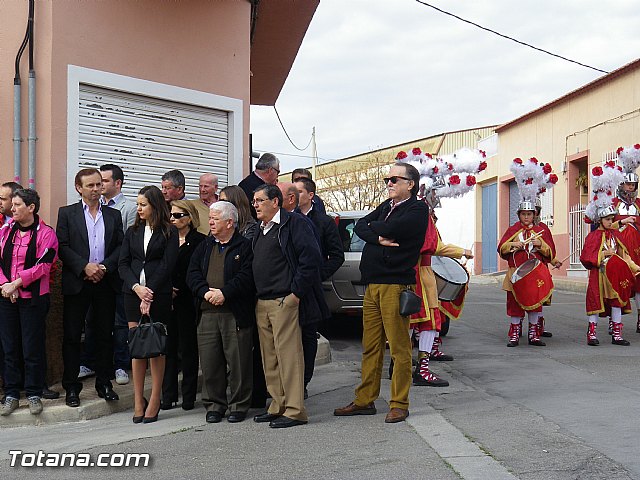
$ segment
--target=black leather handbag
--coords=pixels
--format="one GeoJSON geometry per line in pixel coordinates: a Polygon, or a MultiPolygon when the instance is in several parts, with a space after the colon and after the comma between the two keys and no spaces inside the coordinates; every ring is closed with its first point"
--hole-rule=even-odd
{"type": "Polygon", "coordinates": [[[128,341],[130,356],[131,358],[140,359],[154,358],[166,354],[166,350],[167,334],[165,325],[160,322],[154,322],[149,316],[149,322],[143,323],[144,314],[140,319],[137,326],[129,329],[129,337],[128,341]]]}
{"type": "Polygon", "coordinates": [[[422,298],[409,288],[405,288],[400,294],[399,303],[399,311],[400,315],[404,317],[409,316],[415,314],[419,312],[422,306],[422,298]]]}

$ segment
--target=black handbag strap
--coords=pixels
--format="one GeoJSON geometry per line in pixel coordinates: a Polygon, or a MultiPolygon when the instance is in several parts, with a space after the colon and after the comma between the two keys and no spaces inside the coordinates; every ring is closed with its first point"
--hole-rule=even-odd
{"type": "Polygon", "coordinates": [[[141,315],[139,320],[138,322],[138,326],[139,326],[143,323],[143,319],[146,318],[150,319],[149,320],[149,322],[152,326],[154,324],[153,319],[149,316],[151,315],[144,314],[142,315],[141,315]]]}

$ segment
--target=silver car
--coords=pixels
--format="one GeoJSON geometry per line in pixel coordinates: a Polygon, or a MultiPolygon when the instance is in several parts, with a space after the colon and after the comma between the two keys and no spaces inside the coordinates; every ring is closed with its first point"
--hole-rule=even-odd
{"type": "Polygon", "coordinates": [[[325,299],[332,313],[353,314],[360,314],[362,310],[363,299],[365,291],[365,286],[361,281],[361,276],[359,268],[362,252],[365,242],[357,236],[354,230],[356,222],[361,218],[367,215],[371,211],[345,211],[333,213],[327,213],[335,219],[343,245],[345,260],[343,264],[335,274],[330,279],[323,282],[323,287],[325,299]]]}
{"type": "MultiPolygon", "coordinates": [[[[368,214],[369,210],[359,211],[327,212],[336,221],[343,245],[345,260],[343,264],[330,280],[323,282],[324,296],[331,312],[335,314],[360,314],[362,309],[365,286],[361,281],[361,276],[359,268],[362,252],[365,242],[357,236],[354,230],[357,221],[368,214]]],[[[440,335],[444,337],[448,332],[451,320],[446,316],[442,320],[440,335]]]]}

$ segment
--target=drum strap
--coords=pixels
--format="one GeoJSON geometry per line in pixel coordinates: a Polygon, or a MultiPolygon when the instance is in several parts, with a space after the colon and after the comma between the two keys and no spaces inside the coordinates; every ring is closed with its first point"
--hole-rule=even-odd
{"type": "Polygon", "coordinates": [[[430,255],[426,255],[422,254],[420,260],[420,266],[431,266],[431,260],[432,256],[430,255]]]}

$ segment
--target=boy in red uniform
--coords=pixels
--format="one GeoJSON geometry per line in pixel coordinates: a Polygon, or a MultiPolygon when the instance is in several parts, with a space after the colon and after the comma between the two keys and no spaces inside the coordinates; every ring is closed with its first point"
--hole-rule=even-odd
{"type": "Polygon", "coordinates": [[[444,244],[441,240],[432,214],[428,225],[424,244],[422,248],[417,273],[416,293],[423,298],[423,306],[419,313],[411,316],[411,325],[418,337],[418,364],[414,373],[413,386],[449,386],[448,382],[429,370],[429,364],[430,356],[434,345],[440,346],[436,341],[436,336],[441,328],[442,320],[439,308],[438,292],[434,273],[431,267],[431,257],[435,255],[458,259],[462,257],[473,258],[472,252],[457,246],[444,244]]]}
{"type": "Polygon", "coordinates": [[[512,276],[518,267],[526,261],[534,258],[544,263],[550,262],[555,256],[554,244],[549,231],[533,223],[535,208],[531,201],[523,201],[519,203],[518,216],[519,220],[506,231],[499,243],[498,250],[500,256],[508,262],[508,270],[503,283],[503,288],[507,293],[507,315],[511,318],[508,347],[514,347],[519,344],[520,326],[520,319],[527,313],[529,325],[528,340],[529,345],[545,346],[545,343],[541,341],[538,326],[538,317],[542,309],[542,304],[551,297],[552,289],[552,282],[549,282],[550,278],[546,279],[542,285],[535,284],[539,289],[531,292],[532,298],[514,297],[513,289],[512,276]]]}
{"type": "Polygon", "coordinates": [[[589,279],[586,297],[586,309],[588,317],[587,345],[594,346],[599,344],[596,333],[596,329],[599,316],[610,316],[613,325],[612,344],[627,346],[631,344],[622,337],[622,314],[631,312],[630,299],[635,281],[632,269],[637,272],[638,268],[636,264],[632,262],[620,240],[618,231],[614,227],[614,221],[616,210],[614,205],[598,209],[599,226],[586,237],[580,259],[583,266],[589,270],[589,279]]]}
{"type": "Polygon", "coordinates": [[[508,269],[503,282],[503,288],[507,293],[507,314],[510,318],[509,339],[507,346],[514,347],[518,345],[522,330],[521,319],[527,314],[529,324],[528,335],[528,344],[538,346],[546,346],[540,338],[544,327],[539,325],[539,317],[542,310],[542,305],[548,302],[552,295],[553,287],[551,276],[546,265],[555,260],[555,247],[550,230],[545,224],[534,222],[536,212],[535,203],[539,195],[557,183],[557,176],[553,174],[551,166],[533,157],[525,161],[519,158],[514,159],[510,169],[514,176],[520,195],[518,210],[518,220],[506,230],[498,245],[498,252],[502,258],[508,262],[508,269]]]}

